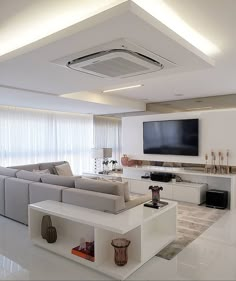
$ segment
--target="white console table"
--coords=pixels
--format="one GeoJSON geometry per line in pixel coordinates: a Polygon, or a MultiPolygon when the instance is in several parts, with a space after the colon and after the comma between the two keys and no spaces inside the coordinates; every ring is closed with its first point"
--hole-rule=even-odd
{"type": "Polygon", "coordinates": [[[176,212],[177,202],[167,201],[168,205],[160,209],[147,208],[142,205],[133,208],[116,215],[63,203],[49,200],[29,205],[29,230],[31,239],[34,244],[60,255],[99,271],[114,278],[121,280],[125,279],[162,249],[176,238],[176,212]],[[114,250],[110,242],[115,238],[125,238],[131,241],[128,251],[128,263],[122,267],[117,266],[114,262],[114,250]],[[71,249],[79,245],[81,237],[94,240],[95,248],[95,261],[93,262],[71,254],[71,249]],[[52,224],[56,227],[58,238],[56,242],[52,244],[48,244],[41,236],[41,222],[44,215],[51,215],[52,224]]]}

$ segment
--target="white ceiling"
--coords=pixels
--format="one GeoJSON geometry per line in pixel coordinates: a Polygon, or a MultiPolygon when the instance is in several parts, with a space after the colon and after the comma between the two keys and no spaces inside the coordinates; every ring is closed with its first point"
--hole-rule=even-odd
{"type": "MultiPolygon", "coordinates": [[[[168,58],[178,60],[175,56],[182,50],[177,44],[172,50],[167,41],[156,42],[156,27],[144,24],[140,18],[125,8],[111,8],[115,5],[128,1],[73,0],[61,1],[49,0],[0,0],[0,38],[4,38],[4,42],[27,35],[29,27],[36,32],[40,27],[39,22],[48,23],[60,16],[69,16],[70,21],[67,21],[67,26],[75,25],[65,29],[61,32],[53,33],[59,26],[54,24],[54,29],[47,28],[52,34],[40,40],[22,47],[4,55],[0,56],[0,104],[28,107],[96,114],[130,112],[144,109],[144,104],[136,103],[131,106],[130,99],[139,100],[145,102],[154,102],[210,96],[231,94],[236,93],[236,81],[234,74],[236,67],[235,31],[236,21],[235,13],[236,9],[236,0],[168,0],[164,1],[185,23],[212,42],[219,48],[219,52],[210,57],[215,61],[214,67],[183,67],[177,72],[173,71],[134,77],[125,81],[113,79],[109,80],[98,78],[64,68],[51,63],[52,60],[105,43],[121,38],[130,38],[142,46],[146,44],[149,50],[155,51],[162,48],[163,52],[170,50],[168,58]],[[74,92],[89,91],[100,94],[101,90],[127,85],[131,85],[139,83],[144,86],[136,89],[110,93],[109,96],[122,97],[117,104],[117,99],[107,104],[101,102],[84,98],[80,100],[68,100],[57,96],[62,94],[74,92]],[[77,8],[80,13],[81,19],[76,18],[77,8]],[[94,15],[103,12],[102,17],[94,15]]],[[[173,39],[188,47],[188,51],[184,57],[179,56],[178,64],[188,64],[188,59],[191,58],[189,50],[205,59],[204,55],[173,33],[167,33],[173,39]]],[[[146,3],[157,3],[161,0],[145,0],[146,3]]],[[[165,27],[159,25],[163,30],[168,31],[165,27]]]]}

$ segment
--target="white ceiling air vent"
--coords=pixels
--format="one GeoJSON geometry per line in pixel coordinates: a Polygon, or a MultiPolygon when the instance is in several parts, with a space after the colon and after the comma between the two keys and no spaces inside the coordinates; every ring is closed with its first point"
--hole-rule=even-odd
{"type": "Polygon", "coordinates": [[[72,60],[67,63],[67,66],[72,69],[90,74],[101,77],[106,78],[124,78],[137,75],[143,74],[149,72],[158,71],[164,68],[163,64],[153,59],[139,53],[135,52],[125,49],[110,49],[112,50],[98,52],[78,58],[72,60]]]}
{"type": "Polygon", "coordinates": [[[119,79],[126,78],[158,71],[163,69],[165,70],[176,67],[177,65],[171,61],[132,42],[123,38],[121,38],[116,40],[97,46],[91,48],[77,53],[71,54],[65,57],[56,59],[52,62],[64,67],[67,67],[73,70],[103,78],[113,78],[119,79]]]}

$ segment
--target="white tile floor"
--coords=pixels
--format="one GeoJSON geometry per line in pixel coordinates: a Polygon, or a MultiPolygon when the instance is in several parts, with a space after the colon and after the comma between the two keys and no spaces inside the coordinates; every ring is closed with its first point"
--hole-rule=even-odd
{"type": "MultiPolygon", "coordinates": [[[[131,280],[230,280],[236,280],[236,267],[235,263],[236,257],[236,210],[228,212],[218,221],[174,258],[170,261],[154,257],[127,279],[131,280]]],[[[110,278],[97,272],[66,259],[32,245],[28,237],[28,228],[21,224],[0,216],[0,280],[110,280],[110,278]]]]}

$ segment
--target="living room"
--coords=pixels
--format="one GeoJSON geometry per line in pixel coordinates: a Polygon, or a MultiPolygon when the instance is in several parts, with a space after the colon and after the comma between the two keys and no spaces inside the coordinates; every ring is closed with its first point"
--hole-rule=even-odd
{"type": "Polygon", "coordinates": [[[236,114],[236,85],[234,77],[235,62],[234,33],[236,2],[232,0],[110,0],[64,1],[48,0],[0,0],[0,148],[0,279],[5,280],[221,280],[236,280],[236,273],[234,263],[236,252],[234,220],[236,216],[236,155],[234,125],[236,114]]]}

